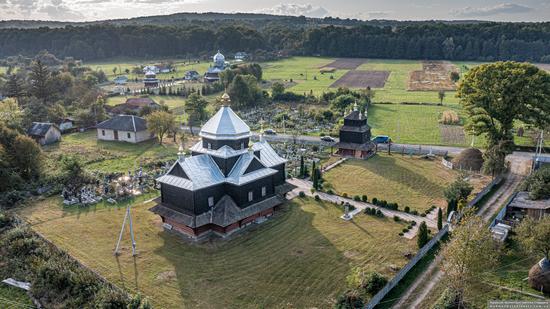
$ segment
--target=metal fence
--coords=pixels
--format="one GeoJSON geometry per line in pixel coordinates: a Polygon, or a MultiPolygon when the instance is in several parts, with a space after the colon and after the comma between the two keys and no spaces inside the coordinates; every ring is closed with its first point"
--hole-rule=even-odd
{"type": "Polygon", "coordinates": [[[489,226],[489,228],[492,228],[493,227],[501,221],[503,220],[507,212],[508,207],[509,205],[517,195],[517,192],[515,192],[508,200],[504,207],[503,207],[492,221],[489,226]]]}
{"type": "Polygon", "coordinates": [[[389,146],[392,153],[397,153],[405,155],[428,155],[447,156],[448,151],[435,147],[423,145],[414,145],[394,144],[388,145],[390,144],[377,144],[377,151],[387,151],[389,146]]]}
{"type": "MultiPolygon", "coordinates": [[[[377,293],[364,308],[371,309],[378,305],[382,300],[407,274],[427,253],[437,243],[449,232],[449,225],[447,224],[424,246],[420,249],[413,259],[406,265],[388,282],[384,288],[377,293]]],[[[475,205],[486,195],[492,190],[494,186],[498,184],[503,180],[503,176],[498,176],[481,191],[476,196],[473,200],[468,203],[467,207],[471,207],[475,205]]]]}

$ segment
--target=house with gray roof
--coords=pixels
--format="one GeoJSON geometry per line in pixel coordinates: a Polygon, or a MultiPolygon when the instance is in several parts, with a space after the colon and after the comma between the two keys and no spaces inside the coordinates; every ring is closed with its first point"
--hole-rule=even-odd
{"type": "Polygon", "coordinates": [[[100,123],[96,126],[97,132],[97,137],[99,140],[112,141],[119,141],[133,143],[139,143],[155,137],[148,131],[146,121],[144,118],[132,115],[118,115],[100,123]]]}
{"type": "Polygon", "coordinates": [[[33,122],[31,126],[27,131],[27,135],[32,138],[41,145],[45,145],[50,144],[57,142],[61,140],[61,131],[57,125],[52,123],[33,122]]]}
{"type": "Polygon", "coordinates": [[[161,196],[150,210],[160,216],[165,229],[179,233],[196,240],[215,234],[224,237],[254,222],[260,222],[272,215],[276,207],[282,204],[284,200],[281,194],[285,193],[289,189],[285,181],[285,168],[286,160],[278,155],[265,140],[250,145],[251,132],[249,126],[229,107],[229,96],[224,93],[222,107],[201,129],[199,135],[202,140],[190,148],[191,156],[185,156],[181,148],[176,161],[166,174],[156,179],[160,186],[161,196]]]}

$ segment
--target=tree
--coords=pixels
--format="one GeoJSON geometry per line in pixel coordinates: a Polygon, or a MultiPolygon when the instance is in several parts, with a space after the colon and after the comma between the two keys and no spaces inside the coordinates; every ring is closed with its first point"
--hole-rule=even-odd
{"type": "Polygon", "coordinates": [[[185,102],[184,105],[185,110],[188,114],[188,122],[192,135],[193,133],[192,127],[194,123],[198,123],[206,118],[206,108],[208,104],[208,101],[198,93],[192,93],[185,102]]]}
{"type": "Polygon", "coordinates": [[[285,90],[284,84],[283,84],[279,82],[275,82],[272,86],[272,98],[276,100],[279,97],[284,94],[285,90]]]}
{"type": "Polygon", "coordinates": [[[114,75],[116,75],[117,69],[117,67],[113,67],[113,69],[112,70],[114,75]]]}
{"type": "Polygon", "coordinates": [[[464,302],[469,293],[477,288],[478,284],[483,281],[483,273],[497,262],[498,254],[498,250],[491,233],[480,216],[476,216],[472,210],[466,212],[457,226],[453,231],[451,239],[444,248],[442,254],[443,259],[442,266],[445,275],[444,279],[448,287],[452,289],[457,294],[458,308],[464,308],[464,302]]]}
{"type": "Polygon", "coordinates": [[[59,124],[62,120],[66,118],[66,111],[64,107],[58,102],[49,107],[47,112],[48,114],[48,120],[54,123],[59,124]]]}
{"type": "Polygon", "coordinates": [[[338,96],[333,100],[331,102],[332,107],[338,110],[343,111],[349,106],[351,106],[356,100],[356,99],[353,95],[349,94],[346,94],[338,96]]]}
{"type": "Polygon", "coordinates": [[[48,68],[40,61],[34,61],[31,66],[31,71],[29,75],[30,81],[29,93],[38,99],[43,103],[47,102],[52,92],[50,82],[51,74],[48,68]]]}
{"type": "Polygon", "coordinates": [[[438,95],[438,97],[440,101],[440,105],[444,104],[443,103],[444,97],[445,99],[446,94],[444,90],[439,90],[438,95]]]}
{"type": "Polygon", "coordinates": [[[147,127],[149,131],[157,136],[160,144],[162,145],[163,138],[166,133],[173,129],[174,126],[176,126],[175,117],[173,114],[163,111],[156,111],[146,116],[147,123],[147,127]]]}
{"type": "Polygon", "coordinates": [[[302,154],[300,157],[300,164],[299,177],[301,178],[305,177],[305,167],[304,158],[302,154]]]}
{"type": "Polygon", "coordinates": [[[517,235],[516,237],[524,250],[530,254],[535,255],[539,255],[550,261],[550,216],[544,216],[540,219],[536,220],[526,216],[515,231],[517,235]]]}
{"type": "Polygon", "coordinates": [[[22,83],[18,75],[14,74],[10,74],[7,82],[5,86],[6,92],[6,96],[11,98],[15,98],[18,103],[19,99],[24,96],[24,91],[22,83]]]}
{"type": "Polygon", "coordinates": [[[14,129],[22,129],[23,113],[18,104],[15,100],[11,99],[7,99],[0,103],[0,122],[4,124],[8,127],[14,129]]]}
{"type": "Polygon", "coordinates": [[[550,74],[530,64],[513,62],[497,62],[476,66],[466,73],[457,90],[457,94],[469,118],[465,129],[476,135],[486,134],[488,145],[488,152],[493,151],[499,154],[492,156],[492,160],[485,160],[485,164],[493,164],[492,171],[504,166],[504,156],[512,151],[513,141],[512,131],[515,120],[542,128],[550,124],[550,99],[550,74]]]}
{"type": "Polygon", "coordinates": [[[543,166],[534,172],[526,178],[522,184],[522,189],[529,192],[529,197],[534,200],[545,199],[550,198],[550,167],[543,166]]]}
{"type": "Polygon", "coordinates": [[[74,194],[78,194],[83,186],[88,183],[92,181],[92,179],[86,172],[83,165],[79,159],[75,157],[71,156],[64,156],[61,160],[62,165],[63,179],[63,184],[67,189],[74,194]]]}
{"type": "Polygon", "coordinates": [[[454,71],[453,71],[451,72],[450,73],[450,78],[453,83],[457,83],[460,79],[460,74],[458,72],[454,71]]]}
{"type": "Polygon", "coordinates": [[[449,204],[453,199],[456,203],[461,200],[467,200],[468,196],[469,196],[473,189],[469,182],[464,179],[465,175],[461,174],[456,178],[454,182],[449,185],[444,191],[444,194],[449,204]]]}
{"type": "Polygon", "coordinates": [[[437,219],[437,224],[438,230],[441,230],[443,226],[442,221],[442,209],[440,208],[438,208],[437,219]]]}
{"type": "Polygon", "coordinates": [[[18,135],[15,139],[13,146],[13,152],[17,155],[12,156],[12,160],[17,169],[20,171],[21,176],[27,180],[31,180],[41,174],[42,158],[42,152],[38,144],[34,140],[29,137],[22,135],[18,135]]]}
{"type": "Polygon", "coordinates": [[[429,240],[428,229],[426,224],[423,220],[419,226],[419,228],[417,236],[417,244],[419,249],[421,248],[428,243],[429,240]]]}
{"type": "Polygon", "coordinates": [[[238,108],[252,106],[262,102],[262,94],[255,77],[250,75],[237,75],[230,84],[228,88],[228,93],[230,96],[233,104],[238,108]]]}

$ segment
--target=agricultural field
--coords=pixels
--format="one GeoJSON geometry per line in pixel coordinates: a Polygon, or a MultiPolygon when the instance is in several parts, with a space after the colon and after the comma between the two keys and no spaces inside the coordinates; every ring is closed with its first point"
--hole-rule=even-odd
{"type": "Polygon", "coordinates": [[[424,61],[422,64],[422,70],[413,71],[410,73],[408,90],[415,91],[438,91],[442,90],[449,91],[455,91],[457,86],[451,79],[450,74],[453,72],[460,73],[460,69],[450,62],[444,61],[424,61]]]}
{"type": "MultiPolygon", "coordinates": [[[[94,170],[107,173],[118,172],[126,172],[130,169],[138,168],[140,164],[144,164],[156,161],[170,159],[174,158],[177,151],[178,146],[172,142],[171,138],[165,138],[162,146],[154,139],[137,144],[109,141],[100,141],[96,139],[96,131],[93,130],[82,133],[74,133],[63,136],[61,142],[43,147],[46,157],[46,165],[47,169],[59,169],[59,159],[64,155],[74,155],[81,159],[83,164],[90,170],[94,170]]],[[[187,142],[191,143],[191,139],[187,142]]]]}
{"type": "Polygon", "coordinates": [[[138,254],[137,258],[132,258],[129,235],[125,234],[121,254],[118,258],[112,254],[124,214],[124,207],[111,207],[78,211],[62,207],[59,197],[39,201],[20,211],[34,229],[83,263],[122,288],[149,296],[156,308],[196,307],[205,308],[231,307],[236,308],[261,308],[290,307],[294,308],[331,307],[337,295],[346,289],[346,276],[357,266],[369,271],[378,271],[390,279],[396,270],[406,264],[405,254],[416,250],[416,243],[398,235],[405,225],[392,219],[358,215],[351,223],[339,219],[342,209],[336,205],[307,199],[297,199],[284,205],[273,218],[260,225],[256,225],[228,240],[216,240],[201,244],[188,244],[177,236],[163,232],[160,218],[148,211],[152,202],[136,202],[132,207],[138,254]]]}
{"type": "Polygon", "coordinates": [[[446,186],[453,181],[458,173],[445,168],[440,164],[439,159],[430,160],[398,154],[388,155],[384,153],[379,153],[368,160],[349,160],[325,173],[323,177],[327,189],[331,189],[340,195],[345,193],[349,196],[362,195],[367,195],[369,199],[375,198],[398,203],[399,209],[403,210],[405,206],[409,206],[411,210],[422,212],[434,205],[445,209],[446,205],[443,193],[446,186]]]}

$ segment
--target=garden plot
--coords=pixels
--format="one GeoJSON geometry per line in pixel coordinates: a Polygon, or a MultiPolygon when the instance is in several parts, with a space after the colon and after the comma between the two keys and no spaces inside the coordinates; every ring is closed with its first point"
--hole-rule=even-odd
{"type": "Polygon", "coordinates": [[[361,65],[366,62],[366,59],[358,58],[339,58],[328,64],[322,66],[319,68],[332,68],[340,70],[354,70],[361,65]]]}
{"type": "Polygon", "coordinates": [[[441,138],[441,143],[444,144],[458,145],[462,145],[466,143],[466,136],[464,130],[462,126],[451,125],[447,125],[441,124],[439,127],[441,138]]]}
{"type": "Polygon", "coordinates": [[[451,80],[450,75],[451,72],[455,72],[459,73],[461,71],[454,64],[444,61],[426,61],[422,63],[423,67],[422,70],[412,71],[410,74],[409,79],[408,90],[415,91],[440,91],[438,90],[452,91],[456,90],[456,84],[451,80]]]}
{"type": "Polygon", "coordinates": [[[348,72],[329,87],[334,88],[342,87],[353,88],[383,88],[389,76],[390,72],[388,71],[372,71],[356,70],[348,71],[348,72]]]}

